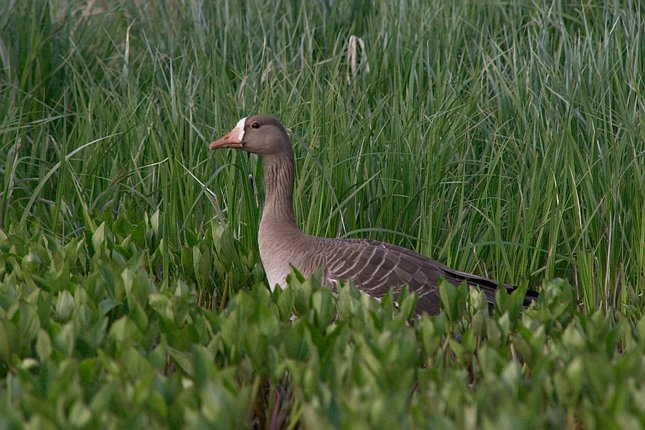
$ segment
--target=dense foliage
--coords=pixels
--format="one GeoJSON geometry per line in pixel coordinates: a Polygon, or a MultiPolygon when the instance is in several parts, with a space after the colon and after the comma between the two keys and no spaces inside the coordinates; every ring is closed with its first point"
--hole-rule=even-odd
{"type": "Polygon", "coordinates": [[[637,428],[645,426],[645,263],[644,6],[639,2],[459,1],[274,1],[270,6],[260,2],[144,1],[0,0],[0,301],[0,428],[248,427],[267,428],[478,428],[565,427],[637,428]],[[208,153],[207,144],[245,116],[257,112],[274,113],[291,129],[297,156],[296,210],[303,229],[312,234],[374,238],[402,244],[462,269],[541,290],[540,301],[522,311],[519,296],[498,295],[499,303],[491,316],[479,292],[442,286],[442,315],[410,320],[415,296],[389,297],[378,304],[347,285],[336,294],[294,274],[290,289],[269,293],[257,254],[256,234],[262,192],[260,163],[242,153],[208,153]]]}
{"type": "MultiPolygon", "coordinates": [[[[25,240],[21,230],[2,235],[4,280],[0,296],[0,359],[2,363],[1,426],[18,429],[23,422],[30,428],[216,427],[235,428],[254,424],[264,428],[289,427],[299,423],[309,427],[394,428],[431,426],[466,428],[576,427],[639,428],[645,415],[645,317],[633,325],[622,316],[597,311],[588,315],[578,313],[570,285],[559,280],[542,285],[539,303],[523,312],[520,297],[501,294],[493,317],[481,292],[442,287],[443,313],[409,322],[415,296],[388,297],[378,304],[352,287],[342,287],[336,296],[313,280],[294,279],[291,288],[271,294],[263,284],[236,293],[223,311],[216,311],[183,279],[161,288],[148,270],[145,253],[156,233],[146,223],[135,227],[142,235],[110,231],[103,223],[91,237],[81,237],[64,245],[39,234],[25,240]]],[[[214,245],[209,238],[195,245],[183,261],[182,271],[196,274],[209,268],[202,261],[214,245]]]]}

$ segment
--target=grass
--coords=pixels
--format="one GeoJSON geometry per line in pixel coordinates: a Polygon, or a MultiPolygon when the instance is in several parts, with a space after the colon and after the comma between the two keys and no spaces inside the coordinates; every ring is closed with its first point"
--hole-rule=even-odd
{"type": "Polygon", "coordinates": [[[4,2],[0,26],[0,281],[1,362],[0,394],[8,414],[3,426],[31,425],[199,425],[207,422],[234,423],[240,416],[257,426],[352,426],[397,420],[406,426],[481,427],[537,421],[547,427],[643,423],[641,368],[636,358],[642,350],[645,276],[645,179],[643,5],[627,0],[608,3],[525,1],[386,2],[377,0],[254,3],[36,0],[31,2],[4,2]],[[317,235],[373,238],[405,245],[462,270],[559,293],[523,315],[501,308],[489,319],[462,294],[446,298],[446,315],[401,328],[406,314],[350,296],[367,323],[345,311],[347,304],[307,281],[298,305],[282,303],[289,294],[266,294],[256,241],[262,192],[260,162],[239,152],[209,152],[206,144],[232,127],[239,118],[258,112],[273,113],[291,128],[297,156],[296,213],[304,230],[317,235]],[[44,386],[56,376],[78,383],[71,392],[44,386]],[[502,393],[515,401],[492,405],[490,398],[502,393]],[[253,359],[252,344],[266,338],[267,345],[253,359]],[[132,387],[132,397],[117,398],[120,385],[132,387]],[[597,369],[607,369],[614,379],[597,376],[597,369]],[[289,322],[291,312],[301,316],[303,322],[289,322]],[[269,320],[269,333],[255,333],[269,320]],[[60,411],[47,405],[60,398],[60,411]],[[127,410],[137,397],[141,407],[127,410]]]}

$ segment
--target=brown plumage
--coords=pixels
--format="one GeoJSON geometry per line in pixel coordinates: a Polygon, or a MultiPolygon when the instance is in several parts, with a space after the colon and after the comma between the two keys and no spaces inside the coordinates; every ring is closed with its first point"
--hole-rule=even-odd
{"type": "MultiPolygon", "coordinates": [[[[419,296],[416,313],[426,312],[434,316],[441,310],[438,285],[441,278],[455,286],[464,282],[485,292],[489,303],[494,303],[494,292],[499,283],[479,276],[453,270],[442,264],[413,251],[394,245],[373,240],[320,238],[303,233],[297,226],[293,209],[294,159],[293,149],[286,130],[276,118],[264,115],[243,118],[228,134],[210,145],[211,149],[226,148],[239,148],[259,155],[263,159],[266,196],[259,231],[259,248],[262,261],[271,289],[278,285],[285,288],[287,275],[291,272],[291,266],[296,267],[305,277],[321,270],[325,284],[333,287],[338,280],[350,280],[361,290],[374,297],[381,298],[391,289],[396,293],[406,285],[419,296]]],[[[530,291],[525,300],[526,305],[536,297],[536,293],[530,291]]],[[[499,284],[510,291],[515,287],[499,284]]]]}

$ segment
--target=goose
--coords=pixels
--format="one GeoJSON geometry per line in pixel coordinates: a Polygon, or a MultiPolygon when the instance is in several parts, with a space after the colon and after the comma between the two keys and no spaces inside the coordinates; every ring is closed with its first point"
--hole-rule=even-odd
{"type": "MultiPolygon", "coordinates": [[[[278,286],[285,289],[292,266],[305,276],[309,276],[320,270],[324,285],[334,288],[339,281],[350,281],[361,290],[379,300],[390,290],[396,293],[406,286],[417,295],[416,316],[422,314],[437,315],[440,311],[439,283],[441,279],[455,286],[465,283],[469,286],[482,289],[490,305],[494,304],[496,288],[501,287],[513,292],[515,287],[472,274],[454,270],[439,262],[406,248],[376,240],[360,239],[323,238],[306,234],[297,225],[294,212],[293,201],[295,163],[293,148],[286,128],[275,117],[267,115],[256,115],[240,119],[233,129],[219,139],[210,144],[210,149],[231,148],[240,149],[258,155],[263,162],[265,195],[258,235],[260,257],[272,292],[278,286]]],[[[526,306],[536,298],[537,293],[528,290],[524,300],[526,306]]]]}

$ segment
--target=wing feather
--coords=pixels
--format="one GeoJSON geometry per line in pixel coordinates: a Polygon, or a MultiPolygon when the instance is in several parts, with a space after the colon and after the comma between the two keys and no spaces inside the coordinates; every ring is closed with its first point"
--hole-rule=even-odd
{"type": "MultiPolygon", "coordinates": [[[[357,287],[380,299],[391,289],[396,293],[406,286],[417,293],[418,298],[417,313],[425,311],[432,315],[438,313],[440,300],[438,286],[441,279],[453,285],[459,285],[463,282],[481,289],[486,294],[488,302],[493,303],[495,290],[499,285],[512,291],[515,287],[498,283],[486,278],[450,269],[443,264],[408,249],[387,243],[365,239],[328,240],[326,275],[328,282],[336,282],[340,280],[351,280],[357,287]]],[[[530,303],[534,298],[534,294],[527,294],[526,303],[530,303]]]]}

